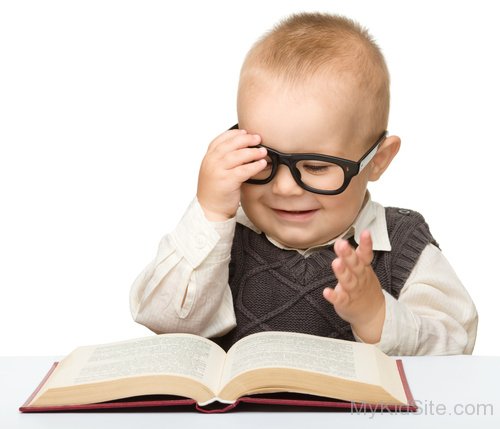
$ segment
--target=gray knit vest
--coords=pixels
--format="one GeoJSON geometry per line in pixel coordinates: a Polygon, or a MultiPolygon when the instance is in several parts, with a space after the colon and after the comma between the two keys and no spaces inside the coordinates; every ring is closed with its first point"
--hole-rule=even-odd
{"type": "MultiPolygon", "coordinates": [[[[335,287],[337,280],[331,268],[331,264],[335,256],[332,246],[322,248],[305,257],[294,250],[283,250],[273,245],[264,234],[259,234],[241,224],[237,224],[234,236],[229,267],[229,283],[232,293],[237,326],[224,336],[212,339],[226,350],[239,339],[250,334],[262,331],[290,331],[355,341],[350,324],[339,317],[332,305],[325,300],[322,294],[324,287],[335,287]]],[[[397,299],[402,288],[426,245],[430,243],[436,244],[423,217],[417,212],[395,208],[385,208],[387,228],[392,251],[375,251],[372,265],[383,288],[397,299]]],[[[351,239],[351,245],[356,246],[355,242],[351,239]]]]}

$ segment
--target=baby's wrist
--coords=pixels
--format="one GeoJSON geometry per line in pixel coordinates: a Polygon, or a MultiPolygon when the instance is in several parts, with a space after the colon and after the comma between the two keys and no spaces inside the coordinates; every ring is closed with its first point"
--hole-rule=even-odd
{"type": "Polygon", "coordinates": [[[204,207],[200,204],[207,220],[211,222],[224,222],[234,217],[235,215],[236,214],[230,215],[226,214],[215,211],[210,210],[204,207]]]}
{"type": "Polygon", "coordinates": [[[379,342],[381,337],[385,320],[385,297],[381,297],[383,298],[380,304],[373,308],[373,313],[367,317],[363,317],[364,320],[351,322],[351,328],[363,342],[374,344],[379,342]]]}

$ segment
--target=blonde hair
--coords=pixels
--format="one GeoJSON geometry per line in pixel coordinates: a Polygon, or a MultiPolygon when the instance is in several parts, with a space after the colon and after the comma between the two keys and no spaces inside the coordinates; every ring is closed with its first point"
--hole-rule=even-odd
{"type": "Polygon", "coordinates": [[[381,51],[368,31],[353,20],[342,16],[323,13],[302,13],[292,15],[282,21],[255,43],[248,53],[241,69],[240,84],[248,76],[255,76],[255,72],[263,71],[279,78],[292,85],[305,82],[309,79],[319,75],[347,77],[353,81],[364,99],[371,102],[370,134],[379,133],[387,127],[390,98],[390,78],[386,63],[381,51]]]}

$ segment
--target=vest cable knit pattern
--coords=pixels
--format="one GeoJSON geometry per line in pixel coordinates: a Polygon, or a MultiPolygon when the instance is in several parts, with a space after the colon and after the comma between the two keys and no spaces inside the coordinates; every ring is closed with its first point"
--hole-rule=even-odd
{"type": "MultiPolygon", "coordinates": [[[[322,291],[326,286],[335,287],[337,280],[331,268],[331,264],[335,256],[332,246],[325,247],[305,257],[296,251],[279,249],[270,242],[264,234],[259,234],[241,224],[237,224],[234,237],[229,268],[229,284],[232,292],[237,326],[224,336],[212,339],[226,350],[239,339],[250,334],[263,331],[290,331],[355,341],[354,337],[349,323],[340,318],[332,305],[323,298],[322,291]]],[[[395,208],[385,208],[387,227],[392,248],[391,252],[375,251],[372,265],[384,289],[397,299],[400,292],[424,248],[430,243],[436,244],[424,219],[418,212],[395,208]]],[[[357,246],[352,238],[351,245],[357,246]]]]}

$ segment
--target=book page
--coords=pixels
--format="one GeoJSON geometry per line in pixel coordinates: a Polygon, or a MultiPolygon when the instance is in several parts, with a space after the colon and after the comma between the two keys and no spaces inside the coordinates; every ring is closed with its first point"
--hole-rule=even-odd
{"type": "Polygon", "coordinates": [[[303,334],[284,332],[262,332],[244,338],[238,342],[229,350],[221,383],[222,387],[231,379],[239,374],[249,370],[267,367],[285,367],[318,372],[334,376],[374,383],[379,381],[377,364],[370,350],[363,349],[368,345],[346,341],[303,334]]]}
{"type": "Polygon", "coordinates": [[[83,347],[77,349],[61,362],[50,380],[50,387],[55,387],[87,383],[119,378],[143,375],[160,374],[180,375],[196,379],[213,390],[217,388],[225,357],[225,352],[216,344],[204,338],[188,334],[166,334],[121,342],[95,346],[83,347]]]}

